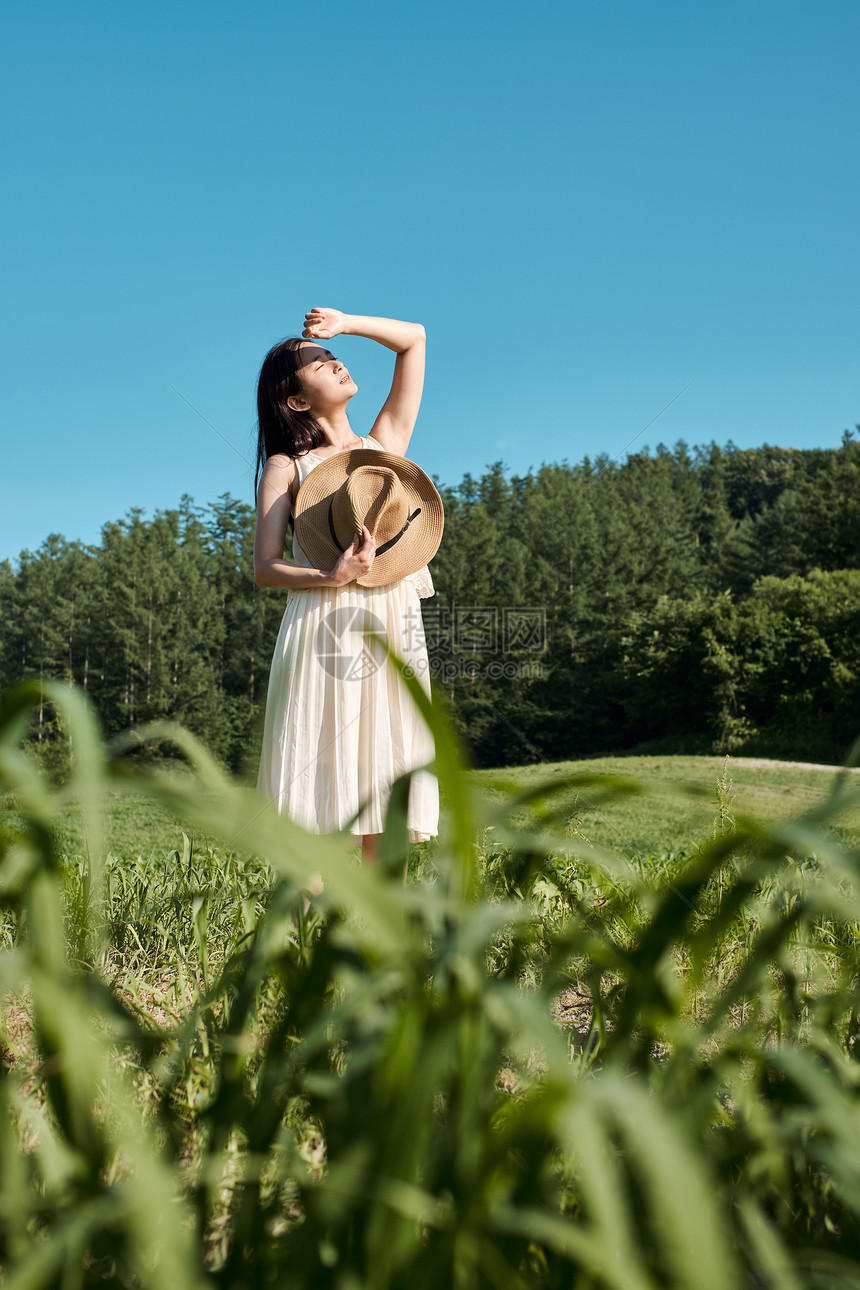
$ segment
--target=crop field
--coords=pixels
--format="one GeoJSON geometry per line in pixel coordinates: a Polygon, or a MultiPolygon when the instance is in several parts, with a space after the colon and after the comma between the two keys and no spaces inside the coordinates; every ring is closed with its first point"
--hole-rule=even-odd
{"type": "Polygon", "coordinates": [[[349,836],[310,837],[220,770],[190,736],[171,726],[148,732],[181,748],[187,764],[130,763],[121,744],[104,746],[82,696],[59,684],[47,687],[73,748],[71,777],[51,783],[24,747],[39,686],[28,682],[0,702],[0,1100],[0,1286],[15,1288],[149,1287],[153,1290],[241,1290],[267,1286],[341,1290],[555,1290],[793,1290],[860,1285],[860,781],[858,774],[719,758],[631,757],[469,772],[448,719],[405,677],[434,731],[443,812],[439,839],[409,846],[405,826],[408,776],[394,786],[378,866],[363,868],[349,836]],[[308,903],[304,893],[314,873],[323,886],[308,903]]]}

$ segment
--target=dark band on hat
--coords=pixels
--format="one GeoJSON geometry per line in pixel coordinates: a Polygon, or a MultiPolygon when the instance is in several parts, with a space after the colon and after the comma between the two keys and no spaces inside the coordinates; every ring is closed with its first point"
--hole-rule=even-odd
{"type": "MultiPolygon", "coordinates": [[[[375,556],[381,555],[395,544],[405,532],[411,522],[421,512],[421,507],[418,507],[407,519],[402,528],[394,537],[384,543],[376,549],[375,556]]],[[[340,543],[335,532],[332,519],[332,506],[333,496],[329,503],[328,514],[328,523],[330,532],[333,540],[338,549],[343,553],[346,549],[340,543]]]]}

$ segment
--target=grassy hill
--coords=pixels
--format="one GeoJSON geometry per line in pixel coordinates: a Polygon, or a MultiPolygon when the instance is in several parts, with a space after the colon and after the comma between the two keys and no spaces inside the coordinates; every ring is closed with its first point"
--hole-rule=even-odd
{"type": "MultiPolygon", "coordinates": [[[[719,809],[717,785],[725,773],[732,789],[723,793],[724,806],[733,816],[748,815],[770,822],[799,813],[825,797],[834,775],[833,768],[783,763],[760,763],[744,759],[663,755],[647,757],[614,757],[470,772],[471,779],[495,797],[494,782],[501,779],[523,789],[554,776],[571,785],[559,798],[576,818],[580,832],[591,841],[627,854],[657,855],[687,851],[711,837],[719,809]],[[635,779],[643,789],[638,795],[603,804],[599,784],[577,784],[574,777],[612,775],[635,779]]],[[[106,843],[114,855],[145,857],[182,846],[181,827],[165,811],[143,799],[132,804],[117,797],[106,805],[106,843]]],[[[845,811],[834,832],[847,840],[860,839],[860,806],[845,811]]],[[[69,818],[62,840],[63,851],[79,851],[83,845],[74,817],[69,818]]],[[[523,811],[520,819],[528,823],[529,812],[523,811]]]]}
{"type": "MultiPolygon", "coordinates": [[[[645,757],[610,757],[499,770],[472,771],[474,781],[488,785],[499,775],[524,787],[554,776],[567,779],[583,775],[608,775],[629,777],[641,783],[642,794],[601,806],[599,788],[574,787],[558,801],[567,800],[581,822],[580,830],[595,843],[628,853],[647,854],[686,850],[712,836],[713,825],[719,810],[717,784],[726,772],[730,787],[728,804],[731,813],[773,822],[797,814],[819,802],[827,794],[835,774],[834,768],[718,757],[665,755],[645,757]],[[703,794],[703,800],[688,796],[687,788],[703,794]]],[[[842,815],[836,834],[856,840],[860,835],[860,808],[855,806],[842,815]]]]}

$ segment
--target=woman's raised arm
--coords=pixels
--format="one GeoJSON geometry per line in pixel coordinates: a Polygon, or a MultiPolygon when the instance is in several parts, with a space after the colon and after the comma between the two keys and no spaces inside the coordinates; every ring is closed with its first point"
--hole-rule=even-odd
{"type": "Polygon", "coordinates": [[[374,340],[397,353],[390,392],[369,433],[388,451],[405,457],[419,411],[424,385],[426,333],[422,324],[385,318],[353,315],[326,308],[316,308],[305,314],[304,338],[325,340],[340,334],[356,335],[374,340]]]}

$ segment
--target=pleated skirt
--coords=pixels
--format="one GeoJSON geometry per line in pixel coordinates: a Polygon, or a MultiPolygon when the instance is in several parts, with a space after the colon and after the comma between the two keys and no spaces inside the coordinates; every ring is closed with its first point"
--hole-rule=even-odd
{"type": "MultiPolygon", "coordinates": [[[[257,792],[311,833],[339,832],[348,825],[354,837],[382,832],[392,783],[404,772],[425,766],[436,756],[432,734],[399,673],[379,647],[363,637],[365,627],[379,633],[408,664],[429,698],[431,693],[429,666],[419,595],[407,579],[382,587],[368,588],[357,585],[290,591],[275,647],[268,688],[257,792]]],[[[411,779],[407,819],[409,841],[423,841],[438,835],[439,811],[438,779],[432,772],[418,769],[411,779]]]]}

